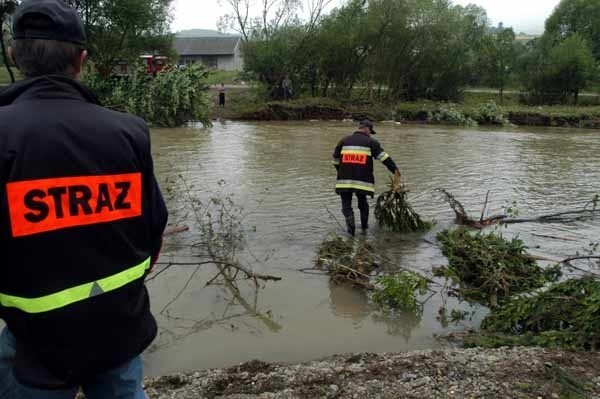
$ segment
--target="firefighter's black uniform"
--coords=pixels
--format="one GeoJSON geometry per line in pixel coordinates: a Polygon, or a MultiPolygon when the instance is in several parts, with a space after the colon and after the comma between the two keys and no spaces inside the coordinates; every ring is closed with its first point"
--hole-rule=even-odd
{"type": "Polygon", "coordinates": [[[342,197],[342,209],[350,235],[354,235],[355,227],[355,221],[351,203],[353,192],[357,196],[361,217],[361,228],[368,229],[369,209],[367,196],[374,197],[375,183],[373,168],[374,160],[379,160],[393,173],[397,171],[397,166],[389,155],[383,149],[378,141],[365,133],[358,131],[353,134],[342,139],[336,147],[333,154],[333,163],[337,170],[336,192],[342,197]]]}
{"type": "Polygon", "coordinates": [[[154,176],[148,127],[142,119],[101,107],[92,93],[75,81],[61,76],[46,76],[19,82],[0,91],[0,315],[17,340],[15,375],[22,384],[47,389],[79,385],[89,376],[117,367],[141,353],[156,336],[157,326],[151,313],[144,279],[158,255],[167,218],[167,211],[154,176]]]}

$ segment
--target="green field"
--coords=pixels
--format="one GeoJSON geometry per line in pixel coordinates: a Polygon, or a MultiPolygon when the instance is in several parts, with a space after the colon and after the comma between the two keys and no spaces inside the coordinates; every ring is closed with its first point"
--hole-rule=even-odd
{"type": "Polygon", "coordinates": [[[208,84],[212,86],[215,85],[220,85],[221,83],[226,84],[236,84],[239,76],[239,72],[234,71],[230,71],[212,70],[208,77],[208,84]]]}

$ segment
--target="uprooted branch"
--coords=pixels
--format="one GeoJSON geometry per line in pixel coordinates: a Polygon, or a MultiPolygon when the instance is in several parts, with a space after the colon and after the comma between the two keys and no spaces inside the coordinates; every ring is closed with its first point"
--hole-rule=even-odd
{"type": "Polygon", "coordinates": [[[592,271],[591,267],[585,268],[581,268],[576,266],[571,262],[584,260],[593,261],[597,261],[600,266],[600,256],[592,255],[588,256],[575,256],[567,258],[559,262],[560,263],[565,265],[569,268],[576,271],[580,272],[585,276],[592,277],[600,280],[600,274],[592,271]]]}
{"type": "Polygon", "coordinates": [[[551,214],[538,216],[539,217],[525,218],[521,218],[505,219],[501,222],[507,224],[526,223],[563,223],[586,218],[591,218],[597,215],[600,215],[600,209],[582,209],[551,214]]]}
{"type": "Polygon", "coordinates": [[[375,216],[380,226],[386,227],[396,232],[407,233],[412,232],[425,231],[431,229],[432,223],[423,221],[418,213],[416,213],[407,200],[407,191],[398,191],[394,185],[394,181],[391,181],[389,190],[383,193],[378,197],[375,209],[375,216]]]}
{"type": "MultiPolygon", "coordinates": [[[[146,280],[146,282],[152,281],[167,270],[175,266],[198,266],[211,265],[219,267],[219,266],[233,269],[244,274],[246,279],[250,279],[256,282],[259,280],[264,281],[281,281],[281,277],[256,273],[241,265],[236,263],[222,262],[214,260],[210,260],[206,261],[186,262],[157,262],[154,266],[164,266],[161,270],[151,277],[146,280]]],[[[218,273],[216,277],[209,281],[208,285],[222,274],[218,273]]]]}
{"type": "MultiPolygon", "coordinates": [[[[244,281],[253,281],[253,289],[257,299],[261,286],[260,282],[280,281],[281,277],[253,272],[253,265],[241,260],[240,252],[245,249],[247,228],[245,220],[247,216],[240,207],[235,204],[231,196],[225,194],[221,191],[207,199],[200,198],[200,192],[194,192],[194,185],[189,185],[182,175],[179,175],[184,194],[178,197],[184,199],[185,207],[181,209],[185,212],[186,222],[193,224],[192,230],[185,226],[172,228],[165,232],[166,236],[187,232],[195,238],[180,241],[186,243],[183,247],[192,252],[186,252],[184,260],[175,253],[175,258],[155,263],[159,269],[145,281],[148,282],[154,280],[173,267],[189,268],[192,272],[186,277],[183,284],[176,294],[163,308],[160,314],[166,317],[170,317],[169,309],[184,293],[195,280],[200,270],[206,267],[215,268],[215,273],[203,286],[224,286],[231,292],[237,304],[245,308],[247,313],[260,319],[271,330],[278,329],[256,310],[257,302],[252,307],[243,297],[237,283],[244,281]]],[[[224,187],[224,182],[219,182],[220,187],[224,187]]]]}
{"type": "Polygon", "coordinates": [[[485,212],[487,208],[489,197],[489,191],[486,198],[481,216],[478,221],[471,217],[465,210],[463,205],[458,201],[454,195],[443,189],[438,189],[444,196],[444,198],[448,203],[456,215],[456,223],[462,225],[478,229],[482,229],[491,225],[500,224],[535,223],[563,223],[586,218],[592,218],[600,215],[600,211],[597,207],[599,199],[597,195],[581,209],[565,211],[528,218],[513,218],[506,214],[499,214],[488,217],[485,217],[485,212]]]}
{"type": "Polygon", "coordinates": [[[563,260],[562,263],[569,263],[576,260],[600,260],[600,256],[577,256],[573,257],[570,257],[563,260]]]}
{"type": "Polygon", "coordinates": [[[454,195],[443,189],[438,189],[444,196],[444,198],[448,203],[454,212],[456,217],[456,222],[458,225],[462,225],[478,229],[482,229],[486,227],[504,220],[509,216],[505,215],[495,215],[485,219],[485,213],[489,198],[489,191],[488,193],[480,219],[478,220],[471,218],[465,210],[461,202],[456,199],[454,195]]]}

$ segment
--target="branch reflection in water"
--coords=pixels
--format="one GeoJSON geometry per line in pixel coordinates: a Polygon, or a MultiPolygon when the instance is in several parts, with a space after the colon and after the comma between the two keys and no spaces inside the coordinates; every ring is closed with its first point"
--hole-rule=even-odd
{"type": "Polygon", "coordinates": [[[152,352],[170,346],[191,335],[216,327],[224,327],[234,330],[239,328],[234,322],[246,327],[254,334],[260,334],[261,328],[252,325],[247,321],[249,317],[260,322],[262,326],[273,332],[280,331],[283,327],[273,320],[270,311],[262,312],[259,308],[259,294],[263,287],[261,283],[280,281],[281,277],[256,273],[252,268],[263,262],[249,250],[251,261],[242,258],[241,254],[246,245],[246,234],[253,228],[246,226],[245,220],[248,215],[233,201],[232,196],[224,193],[225,181],[219,182],[219,190],[206,199],[206,190],[198,190],[187,182],[184,176],[181,172],[173,186],[169,185],[167,192],[171,199],[179,198],[176,215],[192,225],[192,228],[175,228],[170,230],[175,234],[189,232],[199,241],[189,245],[182,245],[177,240],[171,248],[173,255],[165,254],[155,266],[157,270],[147,278],[146,283],[157,282],[174,268],[178,271],[192,270],[181,286],[158,314],[170,321],[169,327],[161,327],[157,341],[148,351],[152,352]],[[173,309],[181,298],[195,288],[199,275],[210,276],[203,285],[203,291],[210,288],[219,290],[217,296],[224,307],[222,312],[203,318],[179,316],[173,309]]]}

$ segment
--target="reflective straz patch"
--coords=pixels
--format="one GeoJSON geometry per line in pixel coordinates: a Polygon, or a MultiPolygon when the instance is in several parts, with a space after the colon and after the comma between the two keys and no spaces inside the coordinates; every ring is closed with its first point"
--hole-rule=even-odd
{"type": "Polygon", "coordinates": [[[141,216],[142,212],[142,178],[140,173],[129,174],[55,178],[15,182],[6,185],[13,238],[25,236],[72,227],[96,224],[141,216]]]}
{"type": "Polygon", "coordinates": [[[342,163],[349,164],[353,164],[366,165],[367,163],[367,155],[365,154],[351,153],[344,153],[342,157],[342,163]]]}

